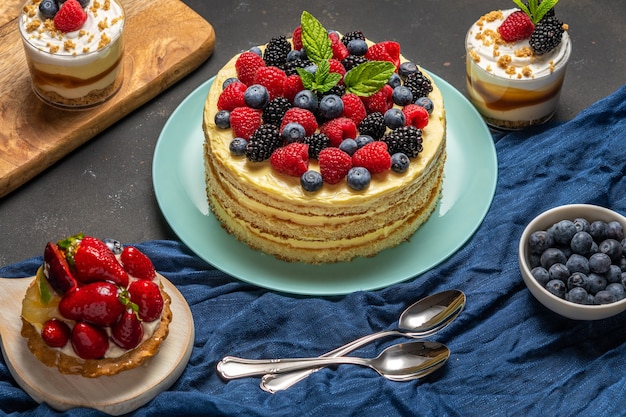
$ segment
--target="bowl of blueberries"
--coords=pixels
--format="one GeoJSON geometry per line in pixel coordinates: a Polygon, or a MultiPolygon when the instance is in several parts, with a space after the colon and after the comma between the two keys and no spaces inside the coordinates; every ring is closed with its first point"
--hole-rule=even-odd
{"type": "Polygon", "coordinates": [[[612,210],[600,206],[585,204],[572,204],[553,208],[540,214],[527,225],[520,239],[518,253],[520,270],[525,284],[536,299],[546,307],[567,318],[578,320],[600,320],[617,314],[626,310],[626,217],[612,210]]]}

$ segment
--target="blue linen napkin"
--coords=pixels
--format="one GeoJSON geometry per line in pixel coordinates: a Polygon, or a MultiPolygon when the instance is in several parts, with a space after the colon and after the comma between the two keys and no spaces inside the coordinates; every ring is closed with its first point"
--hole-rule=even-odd
{"type": "MultiPolygon", "coordinates": [[[[491,208],[474,236],[456,253],[435,268],[411,280],[378,290],[333,297],[292,296],[262,289],[233,279],[206,264],[177,241],[152,241],[137,245],[153,259],[157,269],[178,287],[190,305],[196,325],[195,343],[189,364],[176,384],[133,414],[140,416],[156,415],[259,416],[496,416],[625,415],[622,397],[626,387],[626,313],[596,322],[580,322],[559,317],[539,304],[524,286],[517,264],[517,242],[526,224],[539,213],[556,205],[591,202],[626,214],[626,85],[579,114],[573,121],[495,136],[499,174],[496,192],[491,208]],[[260,390],[258,377],[223,382],[214,371],[217,361],[228,354],[252,358],[316,356],[370,332],[393,328],[400,312],[417,299],[450,288],[462,289],[467,295],[467,308],[452,325],[431,339],[447,344],[453,353],[447,364],[433,375],[415,382],[390,382],[367,368],[347,365],[317,372],[288,390],[272,395],[260,390]]],[[[0,364],[0,412],[52,416],[56,412],[31,400],[15,383],[2,360],[0,364]]],[[[42,258],[34,258],[0,269],[1,277],[33,276],[42,258]]],[[[404,339],[385,339],[357,350],[359,356],[375,356],[385,347],[404,339]]],[[[101,414],[90,409],[75,409],[64,414],[72,416],[93,416],[101,414]]]]}

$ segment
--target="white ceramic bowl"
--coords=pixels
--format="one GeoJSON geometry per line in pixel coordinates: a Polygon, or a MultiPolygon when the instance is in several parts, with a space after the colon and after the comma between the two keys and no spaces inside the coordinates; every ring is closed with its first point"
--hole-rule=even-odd
{"type": "Polygon", "coordinates": [[[601,305],[585,305],[573,303],[560,298],[552,294],[542,287],[532,275],[529,260],[528,240],[533,231],[545,230],[558,221],[566,219],[573,220],[577,218],[584,218],[591,222],[598,220],[609,221],[619,221],[626,228],[626,217],[612,210],[599,206],[583,204],[573,204],[555,207],[540,214],[529,223],[522,234],[519,244],[518,254],[520,270],[525,284],[536,299],[547,308],[567,318],[578,320],[594,320],[603,319],[617,314],[626,310],[626,298],[614,303],[601,305]]]}

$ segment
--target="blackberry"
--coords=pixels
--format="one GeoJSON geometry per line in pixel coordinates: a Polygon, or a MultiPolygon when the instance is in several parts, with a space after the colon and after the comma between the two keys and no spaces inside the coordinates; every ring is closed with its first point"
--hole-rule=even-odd
{"type": "Polygon", "coordinates": [[[433,90],[431,82],[419,69],[417,71],[408,75],[404,81],[404,85],[410,89],[412,93],[415,98],[423,97],[427,97],[429,93],[433,90]]]}
{"type": "Polygon", "coordinates": [[[550,51],[559,45],[562,39],[562,36],[564,32],[563,26],[563,22],[555,17],[548,17],[541,20],[535,27],[535,29],[532,34],[529,41],[530,46],[535,54],[541,55],[550,51]]]}
{"type": "Polygon", "coordinates": [[[368,61],[368,59],[363,56],[351,55],[349,55],[341,61],[342,64],[346,70],[347,71],[348,71],[361,64],[368,61]]]}
{"type": "Polygon", "coordinates": [[[329,146],[330,140],[326,134],[322,133],[315,133],[310,136],[304,137],[304,143],[309,145],[309,157],[314,159],[318,159],[319,153],[325,148],[329,146]]]}
{"type": "Polygon", "coordinates": [[[366,40],[364,34],[360,31],[352,31],[352,32],[345,33],[341,39],[341,41],[346,47],[350,41],[355,39],[366,40]]]}
{"type": "Polygon", "coordinates": [[[253,133],[248,142],[246,150],[246,155],[247,159],[253,162],[260,162],[269,158],[273,152],[275,150],[281,146],[283,141],[280,135],[278,127],[270,124],[263,124],[253,133]]]}
{"type": "Polygon", "coordinates": [[[367,115],[361,122],[358,127],[359,133],[362,135],[367,135],[371,137],[376,140],[380,139],[385,133],[386,127],[384,121],[384,115],[379,112],[374,112],[367,115]]]}
{"type": "Polygon", "coordinates": [[[281,36],[273,38],[269,41],[266,47],[265,51],[263,55],[263,59],[267,66],[273,66],[281,68],[286,62],[287,56],[291,49],[291,44],[287,41],[285,36],[281,34],[281,36]]]}
{"type": "Polygon", "coordinates": [[[305,68],[313,63],[309,60],[305,59],[297,59],[295,60],[289,61],[285,62],[285,63],[282,68],[288,77],[290,75],[298,74],[296,68],[305,68]]]}
{"type": "Polygon", "coordinates": [[[318,92],[318,99],[322,100],[321,99],[325,96],[330,95],[336,95],[340,97],[344,95],[346,90],[346,89],[345,85],[343,85],[337,84],[328,90],[328,91],[321,93],[318,92]]]}
{"type": "Polygon", "coordinates": [[[262,119],[265,124],[271,124],[277,126],[277,127],[281,125],[285,112],[291,108],[292,106],[288,99],[279,96],[271,100],[263,110],[262,119]]]}
{"type": "Polygon", "coordinates": [[[403,153],[411,158],[415,158],[422,150],[422,131],[414,126],[403,126],[392,131],[384,135],[381,140],[387,144],[390,155],[397,153],[403,153]]]}

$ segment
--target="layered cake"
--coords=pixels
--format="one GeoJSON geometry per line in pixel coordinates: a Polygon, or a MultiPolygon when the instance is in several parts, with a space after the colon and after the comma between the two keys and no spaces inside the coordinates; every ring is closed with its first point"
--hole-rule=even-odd
{"type": "Polygon", "coordinates": [[[556,17],[553,6],[557,2],[545,0],[535,7],[536,1],[526,5],[517,0],[518,8],[491,11],[480,17],[469,29],[466,38],[467,91],[470,100],[491,126],[506,129],[517,129],[544,123],[552,117],[557,107],[571,52],[571,44],[566,25],[556,17]]]}
{"type": "Polygon", "coordinates": [[[316,264],[345,261],[361,256],[369,257],[407,240],[429,217],[440,199],[446,158],[446,120],[442,94],[432,78],[416,64],[402,57],[399,44],[391,41],[372,43],[358,30],[342,35],[325,29],[317,19],[304,11],[301,22],[290,38],[278,36],[266,44],[234,56],[216,75],[205,102],[203,124],[205,136],[204,155],[208,201],[213,213],[227,231],[250,246],[283,260],[316,264]]]}
{"type": "Polygon", "coordinates": [[[62,374],[75,374],[90,378],[114,375],[141,365],[158,353],[161,343],[167,338],[172,315],[169,296],[163,289],[160,279],[148,257],[133,246],[124,246],[116,241],[104,241],[80,234],[57,242],[48,243],[44,251],[44,262],[27,291],[22,303],[22,336],[27,339],[28,348],[45,366],[56,367],[62,374]]]}
{"type": "Polygon", "coordinates": [[[35,93],[46,102],[64,108],[85,108],[101,103],[118,91],[122,83],[123,31],[125,23],[124,9],[118,0],[27,0],[20,15],[19,27],[35,93]]]}

